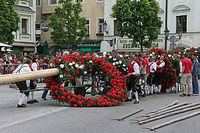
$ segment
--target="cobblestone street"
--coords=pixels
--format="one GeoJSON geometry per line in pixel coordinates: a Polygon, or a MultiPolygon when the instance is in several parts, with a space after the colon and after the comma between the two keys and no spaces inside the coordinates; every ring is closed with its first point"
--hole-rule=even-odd
{"type": "MultiPolygon", "coordinates": [[[[42,92],[36,92],[36,99],[40,101],[38,103],[27,105],[27,108],[16,108],[17,103],[18,99],[18,91],[12,88],[8,88],[8,85],[1,85],[0,88],[0,127],[1,133],[26,133],[24,132],[33,133],[60,133],[64,132],[75,133],[112,133],[110,132],[120,133],[124,132],[129,133],[135,132],[140,133],[145,133],[152,132],[142,127],[151,127],[156,125],[170,120],[199,110],[192,111],[153,122],[146,124],[142,126],[137,124],[130,124],[130,119],[134,119],[136,117],[166,105],[171,103],[176,100],[179,100],[179,103],[188,102],[194,103],[200,101],[200,96],[194,97],[195,96],[187,97],[179,97],[179,94],[170,94],[154,95],[143,98],[140,99],[140,104],[134,106],[133,102],[124,103],[120,106],[115,107],[97,108],[92,107],[90,108],[75,108],[64,105],[52,100],[49,95],[47,101],[42,100],[40,97],[42,92]],[[128,118],[123,121],[119,121],[111,120],[113,118],[118,118],[131,113],[141,108],[144,108],[144,111],[128,118]]],[[[159,133],[197,133],[200,129],[199,125],[200,119],[200,115],[192,118],[164,127],[155,131],[159,133]]]]}

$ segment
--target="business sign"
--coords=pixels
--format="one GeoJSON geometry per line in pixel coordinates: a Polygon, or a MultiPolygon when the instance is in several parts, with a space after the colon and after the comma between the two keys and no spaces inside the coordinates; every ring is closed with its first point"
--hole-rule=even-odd
{"type": "Polygon", "coordinates": [[[130,50],[135,48],[139,48],[137,47],[133,47],[132,45],[133,39],[125,38],[119,38],[117,41],[117,50],[130,50]]]}
{"type": "Polygon", "coordinates": [[[164,41],[164,37],[160,37],[152,43],[152,48],[164,48],[165,47],[164,44],[165,46],[164,41]]]}

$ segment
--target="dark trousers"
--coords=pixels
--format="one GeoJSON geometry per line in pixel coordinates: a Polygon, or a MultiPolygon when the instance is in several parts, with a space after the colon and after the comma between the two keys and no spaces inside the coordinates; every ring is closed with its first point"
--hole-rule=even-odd
{"type": "Polygon", "coordinates": [[[29,94],[29,92],[23,92],[23,90],[27,90],[27,88],[26,81],[22,81],[20,82],[16,82],[16,84],[20,91],[20,93],[24,93],[27,97],[29,94]]]}
{"type": "Polygon", "coordinates": [[[192,84],[193,90],[193,94],[199,94],[199,87],[198,80],[198,76],[192,76],[192,84]]]}
{"type": "Polygon", "coordinates": [[[46,96],[48,92],[48,90],[44,90],[42,96],[42,98],[46,98],[46,96]]]}
{"type": "Polygon", "coordinates": [[[130,77],[132,78],[127,78],[126,81],[128,91],[133,90],[131,91],[136,92],[136,90],[135,83],[136,85],[135,80],[138,78],[136,77],[130,77]]]}

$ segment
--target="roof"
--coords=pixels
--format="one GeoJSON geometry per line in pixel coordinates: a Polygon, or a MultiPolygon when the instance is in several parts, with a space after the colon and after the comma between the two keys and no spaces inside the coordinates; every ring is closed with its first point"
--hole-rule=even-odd
{"type": "Polygon", "coordinates": [[[14,9],[18,11],[20,11],[30,13],[35,13],[35,11],[34,11],[29,7],[18,5],[14,5],[14,9]]]}

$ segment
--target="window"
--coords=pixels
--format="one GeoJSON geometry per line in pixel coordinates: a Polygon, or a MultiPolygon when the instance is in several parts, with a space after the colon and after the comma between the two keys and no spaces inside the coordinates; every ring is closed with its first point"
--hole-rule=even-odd
{"type": "Polygon", "coordinates": [[[36,6],[41,6],[41,0],[36,0],[36,6]]]}
{"type": "Polygon", "coordinates": [[[35,27],[36,25],[36,30],[40,30],[41,28],[40,24],[36,24],[35,27]]]}
{"type": "Polygon", "coordinates": [[[98,19],[98,33],[103,33],[103,27],[104,19],[98,19]]]}
{"type": "Polygon", "coordinates": [[[22,34],[27,34],[27,27],[28,19],[22,19],[22,34]]]}
{"type": "Polygon", "coordinates": [[[57,4],[57,0],[49,0],[49,5],[53,5],[57,4]]]}
{"type": "Polygon", "coordinates": [[[88,29],[87,37],[88,36],[90,35],[90,22],[88,18],[86,21],[86,25],[88,29]]]}
{"type": "Polygon", "coordinates": [[[85,1],[83,0],[75,0],[75,3],[80,2],[81,2],[81,3],[85,1]]]}
{"type": "Polygon", "coordinates": [[[104,0],[97,0],[97,2],[104,2],[104,0]]]}
{"type": "Polygon", "coordinates": [[[119,35],[119,32],[117,30],[117,23],[115,19],[114,21],[114,35],[117,36],[119,35]]]}
{"type": "Polygon", "coordinates": [[[177,16],[176,19],[176,33],[178,33],[178,28],[180,27],[183,33],[186,33],[187,31],[187,15],[183,15],[185,16],[177,16]]]}

